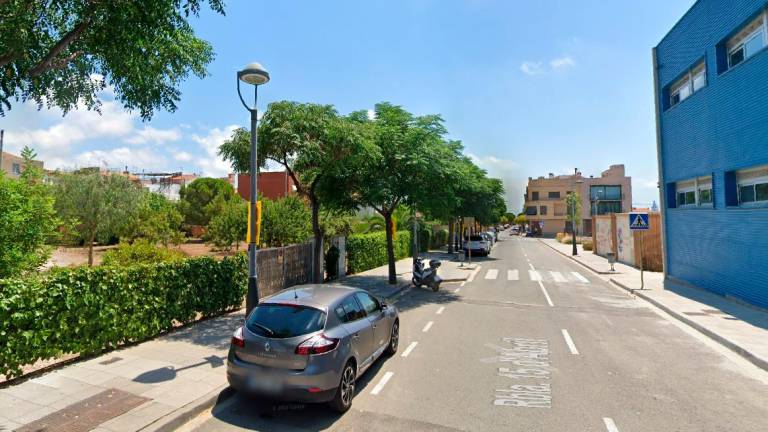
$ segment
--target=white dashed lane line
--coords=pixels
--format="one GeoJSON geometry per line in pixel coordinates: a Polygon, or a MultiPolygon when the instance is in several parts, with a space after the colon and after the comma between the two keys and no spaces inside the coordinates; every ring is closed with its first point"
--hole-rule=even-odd
{"type": "Polygon", "coordinates": [[[429,331],[429,330],[432,326],[433,325],[433,321],[429,321],[424,327],[422,331],[425,332],[429,331]]]}
{"type": "Polygon", "coordinates": [[[612,419],[606,417],[602,419],[604,423],[607,431],[610,432],[619,432],[618,428],[612,419]]]}
{"type": "Polygon", "coordinates": [[[538,283],[539,285],[543,294],[544,295],[547,302],[550,307],[554,307],[554,304],[551,299],[548,292],[543,284],[543,283],[539,278],[538,283]]]}
{"type": "Polygon", "coordinates": [[[402,354],[401,357],[408,357],[408,356],[411,352],[417,346],[418,342],[414,341],[413,343],[412,341],[402,354]]]}
{"type": "Polygon", "coordinates": [[[373,395],[377,395],[382,391],[384,387],[394,374],[393,372],[386,372],[384,375],[374,388],[372,389],[371,394],[373,395]]]}
{"type": "Polygon", "coordinates": [[[570,352],[574,355],[578,355],[579,353],[570,335],[566,329],[562,329],[561,331],[565,341],[568,347],[570,352]]]}
{"type": "Polygon", "coordinates": [[[529,276],[532,281],[542,281],[542,277],[541,275],[538,271],[534,270],[529,270],[529,276]]]}
{"type": "Polygon", "coordinates": [[[442,305],[436,312],[436,314],[440,315],[441,314],[442,314],[445,309],[444,305],[443,307],[442,305]]]}

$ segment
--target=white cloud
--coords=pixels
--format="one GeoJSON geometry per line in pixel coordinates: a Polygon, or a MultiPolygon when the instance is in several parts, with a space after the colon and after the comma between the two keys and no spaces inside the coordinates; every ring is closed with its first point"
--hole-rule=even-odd
{"type": "Polygon", "coordinates": [[[157,144],[162,144],[173,141],[178,141],[182,136],[181,132],[176,128],[170,129],[157,129],[150,126],[146,126],[141,130],[137,131],[134,135],[126,139],[125,142],[131,144],[144,144],[150,142],[157,144]]]}
{"type": "Polygon", "coordinates": [[[543,66],[541,62],[536,62],[526,61],[522,63],[520,68],[523,73],[530,76],[538,75],[543,73],[543,66]]]}
{"type": "Polygon", "coordinates": [[[182,151],[175,154],[174,157],[175,160],[185,162],[192,161],[193,157],[190,153],[182,151]]]}
{"type": "Polygon", "coordinates": [[[218,177],[223,177],[231,172],[231,165],[222,159],[218,154],[219,147],[225,140],[229,139],[232,133],[238,126],[236,125],[230,125],[223,128],[215,128],[208,131],[207,135],[202,136],[195,134],[191,136],[192,140],[199,144],[204,153],[203,157],[197,159],[197,164],[202,170],[203,176],[218,177]]]}
{"type": "Polygon", "coordinates": [[[552,70],[558,70],[573,67],[575,66],[575,61],[569,56],[562,57],[556,58],[550,61],[550,66],[552,70]]]}
{"type": "Polygon", "coordinates": [[[68,169],[87,167],[118,168],[122,170],[127,166],[130,171],[140,170],[162,170],[166,168],[167,164],[166,158],[160,154],[149,148],[137,148],[119,147],[114,149],[104,150],[93,150],[85,151],[70,157],[55,157],[45,160],[46,167],[68,169]]]}

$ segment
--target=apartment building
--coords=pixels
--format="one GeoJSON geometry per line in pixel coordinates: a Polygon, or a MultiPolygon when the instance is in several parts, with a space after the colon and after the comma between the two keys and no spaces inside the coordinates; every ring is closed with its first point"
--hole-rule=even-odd
{"type": "Polygon", "coordinates": [[[626,177],[624,164],[611,166],[598,177],[593,176],[585,177],[576,168],[571,175],[555,175],[551,172],[547,177],[529,178],[525,196],[525,214],[533,231],[546,235],[554,235],[559,232],[572,231],[567,213],[573,210],[566,205],[566,196],[576,190],[581,198],[581,217],[577,226],[578,232],[589,236],[592,232],[592,216],[628,211],[632,210],[632,198],[631,177],[626,177]]]}
{"type": "Polygon", "coordinates": [[[768,73],[768,19],[765,0],[698,0],[653,50],[659,163],[664,224],[665,271],[668,279],[686,282],[722,295],[735,297],[768,308],[768,247],[768,145],[768,87],[764,84],[768,73]]]}
{"type": "MultiPolygon", "coordinates": [[[[20,156],[15,155],[7,152],[2,152],[2,161],[0,165],[0,170],[5,172],[8,177],[18,179],[24,167],[24,159],[20,156]]],[[[42,161],[34,161],[32,163],[42,169],[44,164],[42,161]]]]}

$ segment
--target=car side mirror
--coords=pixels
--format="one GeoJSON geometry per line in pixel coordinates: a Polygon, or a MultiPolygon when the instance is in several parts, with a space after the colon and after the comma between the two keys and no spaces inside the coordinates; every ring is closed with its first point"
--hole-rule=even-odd
{"type": "Polygon", "coordinates": [[[386,310],[388,307],[388,306],[385,302],[382,301],[381,303],[380,301],[380,305],[382,310],[386,310]]]}

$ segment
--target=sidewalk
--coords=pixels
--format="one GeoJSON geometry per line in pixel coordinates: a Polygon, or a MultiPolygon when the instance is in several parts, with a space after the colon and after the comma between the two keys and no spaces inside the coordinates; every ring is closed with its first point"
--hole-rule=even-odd
{"type": "Polygon", "coordinates": [[[730,349],[764,370],[768,369],[768,310],[755,307],[671,280],[664,281],[663,273],[651,272],[644,272],[645,288],[640,290],[640,270],[621,263],[614,264],[615,272],[610,272],[610,266],[605,258],[581,249],[578,244],[578,256],[572,256],[572,246],[559,243],[552,239],[540,239],[541,242],[599,274],[603,278],[655,305],[669,314],[730,349]]]}
{"type": "MultiPolygon", "coordinates": [[[[242,323],[244,310],[197,323],[137,345],[113,351],[95,358],[70,364],[31,379],[0,389],[0,431],[52,431],[83,432],[92,430],[98,432],[171,431],[195,415],[213,405],[227,387],[225,367],[232,331],[242,323]]],[[[345,278],[341,283],[366,289],[383,298],[391,298],[410,285],[411,258],[398,261],[398,284],[393,286],[387,283],[385,266],[345,278]]],[[[451,268],[451,263],[444,266],[451,268]]]]}

